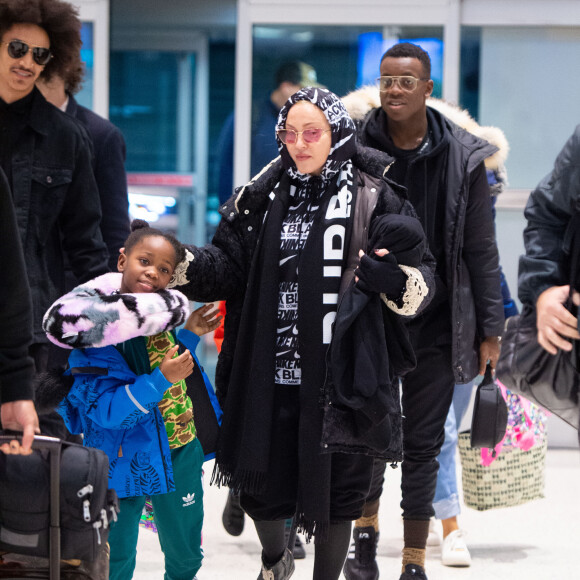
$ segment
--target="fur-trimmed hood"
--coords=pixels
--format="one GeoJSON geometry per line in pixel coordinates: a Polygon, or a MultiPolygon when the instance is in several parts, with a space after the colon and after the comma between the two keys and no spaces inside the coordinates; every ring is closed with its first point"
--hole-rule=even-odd
{"type": "MultiPolygon", "coordinates": [[[[502,130],[493,126],[481,126],[474,120],[466,110],[440,99],[430,98],[426,101],[428,106],[436,110],[457,125],[474,135],[487,141],[498,148],[497,152],[485,159],[486,168],[495,172],[502,172],[509,152],[509,144],[502,130]]],[[[361,122],[372,109],[381,107],[379,89],[373,86],[368,85],[346,95],[342,100],[349,113],[355,122],[361,122]]]]}

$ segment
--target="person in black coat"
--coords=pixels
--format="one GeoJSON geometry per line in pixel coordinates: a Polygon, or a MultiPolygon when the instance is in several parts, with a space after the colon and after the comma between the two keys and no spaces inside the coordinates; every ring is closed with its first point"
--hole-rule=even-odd
{"type": "MultiPolygon", "coordinates": [[[[50,105],[34,85],[41,75],[48,80],[68,67],[81,49],[81,24],[76,7],[60,0],[3,0],[0,4],[0,128],[0,166],[5,172],[13,198],[17,223],[25,260],[33,310],[33,336],[29,351],[34,360],[36,372],[42,372],[61,364],[52,355],[48,340],[42,329],[42,318],[48,308],[66,289],[66,270],[68,266],[80,283],[108,272],[108,253],[100,231],[101,205],[92,166],[92,146],[86,131],[79,122],[50,105]]],[[[55,436],[66,437],[67,433],[61,420],[56,418],[42,430],[55,436]]]]}
{"type": "MultiPolygon", "coordinates": [[[[452,400],[454,385],[468,383],[478,374],[483,374],[488,360],[494,368],[499,356],[499,343],[504,323],[498,252],[493,227],[490,194],[483,160],[496,152],[497,148],[457,126],[426,104],[433,90],[429,55],[418,46],[400,42],[384,53],[380,63],[380,107],[356,108],[358,112],[352,116],[358,124],[358,135],[362,143],[390,154],[395,160],[388,173],[390,178],[407,188],[409,199],[416,210],[437,263],[435,296],[425,312],[410,322],[409,333],[417,358],[417,367],[405,376],[402,389],[404,458],[401,483],[404,526],[403,572],[400,579],[426,580],[425,550],[438,472],[437,457],[444,439],[444,425],[452,400]]],[[[346,580],[375,580],[379,576],[375,559],[377,537],[361,539],[360,531],[366,527],[378,529],[378,513],[385,463],[377,460],[362,519],[355,524],[354,537],[357,554],[370,553],[372,566],[356,557],[348,560],[345,567],[346,580]]],[[[351,111],[358,91],[344,98],[351,111]]]]}
{"type": "Polygon", "coordinates": [[[65,256],[78,281],[85,281],[108,271],[108,255],[100,230],[101,210],[99,196],[91,164],[92,147],[86,132],[79,123],[48,104],[34,84],[41,75],[48,79],[66,67],[81,46],[80,30],[81,26],[76,9],[67,2],[48,0],[6,0],[0,4],[0,116],[4,130],[0,135],[0,164],[4,170],[12,192],[31,290],[34,311],[33,344],[46,344],[47,340],[41,327],[42,317],[47,309],[64,291],[64,268],[65,256]]]}
{"type": "Polygon", "coordinates": [[[41,77],[37,82],[37,86],[48,101],[62,111],[79,120],[86,129],[93,144],[93,169],[99,193],[102,211],[101,232],[109,253],[109,267],[112,272],[116,270],[119,251],[130,232],[130,219],[128,209],[127,177],[125,168],[126,148],[124,137],[120,130],[111,122],[78,103],[73,96],[80,90],[84,74],[84,67],[79,54],[72,64],[62,74],[56,74],[48,81],[41,77]]]}
{"type": "MultiPolygon", "coordinates": [[[[2,226],[0,230],[0,247],[2,268],[10,275],[4,276],[0,289],[0,378],[0,420],[2,428],[14,430],[23,429],[22,451],[26,453],[30,452],[33,436],[38,430],[38,418],[34,406],[32,380],[34,368],[32,359],[28,354],[28,347],[32,340],[32,311],[30,294],[22,250],[19,238],[11,195],[4,172],[0,169],[0,215],[2,219],[2,226]]],[[[17,453],[21,448],[16,440],[8,444],[3,444],[0,448],[4,453],[17,453]]]]}
{"type": "MultiPolygon", "coordinates": [[[[290,577],[294,569],[292,554],[285,546],[284,519],[296,516],[298,530],[315,539],[314,580],[333,580],[339,578],[348,546],[352,520],[359,517],[368,487],[374,454],[393,461],[401,460],[399,396],[392,396],[393,408],[385,398],[381,416],[371,418],[376,425],[388,420],[387,439],[378,450],[366,429],[359,429],[351,410],[335,404],[334,365],[326,358],[341,305],[340,297],[357,277],[378,300],[379,311],[388,310],[395,316],[413,317],[427,305],[433,285],[433,258],[426,249],[419,253],[419,268],[404,268],[393,255],[387,260],[364,259],[370,224],[381,215],[415,215],[401,189],[382,178],[392,159],[383,153],[356,145],[355,126],[337,96],[326,89],[307,87],[292,95],[280,112],[276,131],[280,156],[220,207],[222,218],[211,244],[202,248],[189,246],[188,267],[175,274],[175,283],[191,299],[207,301],[226,299],[227,308],[224,337],[216,371],[217,395],[225,406],[213,480],[241,491],[241,506],[253,519],[262,544],[262,576],[282,580],[290,577]]],[[[398,388],[398,380],[387,379],[379,388],[398,388]]],[[[386,348],[384,333],[372,337],[382,349],[386,348]]],[[[380,383],[374,382],[366,396],[374,394],[380,383]]]]}
{"type": "MultiPolygon", "coordinates": [[[[559,348],[570,352],[573,340],[580,339],[578,317],[571,313],[565,306],[569,293],[569,276],[571,247],[573,231],[570,225],[575,218],[579,223],[580,205],[580,124],[570,137],[555,160],[553,169],[530,194],[524,213],[527,223],[524,233],[525,254],[520,257],[518,280],[519,297],[522,303],[537,308],[538,343],[554,356],[559,348]]],[[[577,280],[574,296],[576,306],[580,305],[580,280],[577,280]]]]}

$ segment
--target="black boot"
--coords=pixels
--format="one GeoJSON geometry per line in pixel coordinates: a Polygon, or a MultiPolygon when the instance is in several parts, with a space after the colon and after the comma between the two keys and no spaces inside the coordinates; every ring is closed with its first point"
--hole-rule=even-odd
{"type": "Polygon", "coordinates": [[[293,556],[295,560],[304,559],[306,558],[306,553],[305,548],[299,536],[297,534],[295,537],[294,545],[292,549],[293,556]]]}
{"type": "Polygon", "coordinates": [[[374,526],[360,528],[355,527],[353,531],[353,542],[350,547],[348,555],[344,565],[343,572],[346,580],[378,580],[379,576],[379,571],[376,559],[376,551],[379,537],[379,533],[375,531],[374,526]]]}
{"type": "Polygon", "coordinates": [[[294,519],[290,518],[285,521],[285,539],[287,547],[291,550],[293,554],[294,560],[298,560],[306,558],[306,553],[305,548],[300,538],[296,532],[296,529],[293,525],[293,520],[294,519]]]}
{"type": "Polygon", "coordinates": [[[239,495],[235,494],[230,488],[228,495],[228,498],[222,514],[222,522],[225,529],[230,535],[239,536],[242,532],[244,528],[245,513],[244,512],[240,505],[240,500],[239,495]]]}
{"type": "Polygon", "coordinates": [[[405,572],[400,575],[400,580],[428,580],[423,567],[416,564],[407,564],[405,567],[405,572]]]}
{"type": "Polygon", "coordinates": [[[291,551],[287,547],[281,559],[272,566],[268,567],[262,562],[262,569],[260,575],[258,576],[258,580],[287,580],[291,577],[295,570],[294,559],[291,551]]]}

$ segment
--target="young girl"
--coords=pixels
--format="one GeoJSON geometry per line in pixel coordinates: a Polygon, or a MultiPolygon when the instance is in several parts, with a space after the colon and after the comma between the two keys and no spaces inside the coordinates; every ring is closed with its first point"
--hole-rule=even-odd
{"type": "MultiPolygon", "coordinates": [[[[217,328],[221,319],[207,304],[188,316],[188,301],[180,292],[166,289],[178,264],[184,259],[185,249],[174,237],[148,226],[146,222],[135,220],[118,262],[119,274],[106,274],[78,287],[55,303],[45,315],[44,328],[51,340],[60,346],[75,347],[69,358],[69,373],[74,380],[72,387],[60,404],[59,410],[71,432],[84,434],[84,445],[104,449],[110,460],[109,480],[120,498],[119,518],[110,531],[110,580],[129,580],[133,575],[140,518],[147,496],[151,497],[161,546],[165,556],[165,578],[173,580],[192,580],[202,564],[201,535],[203,517],[202,465],[205,454],[196,436],[194,412],[186,387],[203,389],[205,385],[186,385],[186,379],[193,378],[192,372],[197,361],[194,354],[201,335],[217,328]],[[176,336],[173,329],[185,322],[185,326],[176,336]],[[180,344],[186,349],[179,354],[180,344]]],[[[203,381],[213,397],[213,389],[204,375],[203,381]]]]}

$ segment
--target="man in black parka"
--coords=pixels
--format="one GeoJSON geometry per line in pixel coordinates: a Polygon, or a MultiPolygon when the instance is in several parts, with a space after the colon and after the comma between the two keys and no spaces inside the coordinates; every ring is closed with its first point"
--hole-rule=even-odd
{"type": "MultiPolygon", "coordinates": [[[[504,321],[497,250],[484,160],[496,151],[495,147],[463,130],[425,104],[433,89],[429,55],[416,45],[401,42],[383,55],[380,67],[381,106],[363,114],[355,93],[348,96],[347,108],[356,102],[359,115],[350,111],[358,126],[358,136],[363,144],[386,152],[395,158],[388,175],[396,182],[407,187],[409,199],[416,209],[437,262],[435,295],[427,310],[409,323],[410,336],[417,357],[417,367],[404,377],[402,394],[404,459],[402,465],[402,506],[404,522],[403,579],[426,579],[424,568],[425,550],[438,470],[437,456],[444,440],[444,424],[452,399],[454,384],[469,383],[478,373],[483,374],[488,360],[495,368],[504,321]]],[[[375,558],[378,524],[378,513],[385,463],[376,460],[371,487],[363,515],[354,528],[355,557],[347,559],[344,572],[347,580],[374,580],[379,577],[375,558]]]]}

